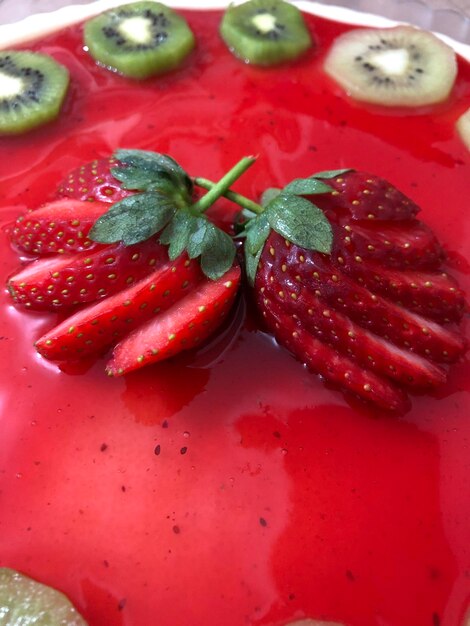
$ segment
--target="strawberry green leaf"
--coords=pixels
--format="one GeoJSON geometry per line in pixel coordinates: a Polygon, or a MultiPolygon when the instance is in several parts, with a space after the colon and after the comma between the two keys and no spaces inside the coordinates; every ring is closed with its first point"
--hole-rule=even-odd
{"type": "Polygon", "coordinates": [[[345,168],[347,169],[329,170],[316,173],[312,176],[314,178],[331,179],[341,175],[347,172],[353,171],[352,170],[352,168],[345,168]]]}
{"type": "Polygon", "coordinates": [[[262,248],[254,255],[248,252],[248,251],[245,247],[245,265],[247,277],[250,285],[254,286],[259,260],[263,250],[262,248]]]}
{"type": "Polygon", "coordinates": [[[263,246],[270,232],[271,228],[266,213],[263,213],[258,216],[247,223],[245,235],[246,239],[245,246],[250,254],[255,255],[263,246]]]}
{"type": "Polygon", "coordinates": [[[231,237],[226,233],[210,223],[204,239],[204,248],[201,255],[201,268],[204,274],[213,280],[216,280],[225,274],[231,267],[235,258],[236,250],[231,237]]]}
{"type": "Polygon", "coordinates": [[[265,212],[271,228],[293,243],[302,247],[327,254],[331,253],[333,238],[332,228],[327,218],[320,209],[304,198],[284,192],[272,200],[265,212]]]}
{"type": "Polygon", "coordinates": [[[92,240],[102,243],[112,243],[121,241],[126,245],[132,245],[146,240],[166,226],[173,216],[176,210],[174,202],[165,196],[154,192],[147,192],[129,196],[111,206],[110,210],[98,219],[90,231],[89,236],[92,240]]]}
{"type": "Polygon", "coordinates": [[[282,190],[278,188],[268,188],[262,193],[261,200],[261,205],[264,207],[268,205],[271,201],[272,200],[280,194],[282,190]]]}
{"type": "Polygon", "coordinates": [[[313,177],[308,178],[299,178],[294,180],[285,187],[284,186],[283,192],[298,195],[308,195],[328,193],[334,191],[331,187],[313,177]]]}
{"type": "Polygon", "coordinates": [[[123,188],[142,191],[155,190],[167,191],[169,186],[183,193],[189,200],[192,190],[192,181],[186,173],[175,160],[166,155],[142,150],[126,150],[122,149],[116,151],[114,155],[122,164],[111,169],[113,176],[119,180],[123,188]]]}
{"type": "Polygon", "coordinates": [[[193,229],[190,235],[186,249],[190,258],[194,258],[201,257],[201,268],[204,274],[214,281],[224,274],[232,266],[236,252],[235,246],[230,236],[226,233],[218,228],[204,217],[192,217],[193,229]]]}
{"type": "Polygon", "coordinates": [[[168,252],[170,260],[175,260],[187,247],[189,238],[193,229],[194,217],[187,211],[180,210],[176,212],[172,219],[160,235],[160,242],[164,245],[169,245],[169,249],[168,252]]]}
{"type": "Polygon", "coordinates": [[[210,224],[206,218],[201,216],[192,219],[192,231],[188,240],[187,250],[188,256],[192,259],[200,257],[204,249],[204,240],[210,224]]]}

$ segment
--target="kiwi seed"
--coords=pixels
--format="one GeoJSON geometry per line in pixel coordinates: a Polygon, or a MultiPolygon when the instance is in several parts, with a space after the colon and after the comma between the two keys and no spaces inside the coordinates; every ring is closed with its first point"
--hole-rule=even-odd
{"type": "Polygon", "coordinates": [[[345,89],[350,96],[358,100],[388,106],[398,106],[413,107],[434,104],[447,99],[455,81],[457,70],[456,56],[453,50],[430,32],[409,26],[399,26],[388,29],[356,29],[339,36],[334,42],[326,58],[324,67],[326,72],[345,89]]]}
{"type": "Polygon", "coordinates": [[[184,19],[172,10],[160,3],[151,1],[145,1],[123,5],[108,11],[87,22],[84,29],[84,41],[94,59],[109,69],[119,72],[126,76],[138,79],[143,79],[175,69],[179,66],[194,47],[195,43],[194,35],[184,19]]]}
{"type": "Polygon", "coordinates": [[[296,7],[282,0],[250,0],[238,6],[229,6],[224,15],[220,27],[220,34],[231,51],[245,62],[265,66],[274,65],[297,58],[312,46],[312,40],[308,29],[301,13],[296,7]]]}
{"type": "Polygon", "coordinates": [[[58,116],[69,85],[69,74],[66,68],[47,55],[41,53],[26,51],[0,51],[0,135],[17,134],[25,132],[49,122],[58,116]]]}

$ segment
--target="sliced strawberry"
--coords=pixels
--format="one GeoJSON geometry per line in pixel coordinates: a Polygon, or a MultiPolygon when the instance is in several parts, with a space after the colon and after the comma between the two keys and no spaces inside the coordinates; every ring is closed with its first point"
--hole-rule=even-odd
{"type": "Polygon", "coordinates": [[[367,173],[351,170],[331,179],[325,179],[324,182],[334,189],[333,193],[312,196],[312,201],[325,211],[330,210],[338,212],[345,212],[354,220],[389,220],[398,221],[412,219],[420,210],[418,206],[404,194],[384,179],[367,173]]]}
{"type": "Polygon", "coordinates": [[[466,309],[465,294],[459,287],[457,282],[447,274],[442,272],[427,273],[416,271],[403,272],[384,268],[376,263],[361,263],[349,264],[345,263],[343,268],[345,272],[354,277],[363,286],[367,288],[372,292],[387,297],[424,317],[429,318],[440,323],[453,322],[460,322],[466,309]]]}
{"type": "Polygon", "coordinates": [[[343,217],[335,227],[335,244],[332,255],[341,255],[344,259],[346,265],[351,264],[354,268],[357,256],[366,261],[374,261],[387,267],[405,270],[411,269],[418,270],[436,270],[442,262],[443,258],[442,248],[434,234],[427,226],[417,220],[411,220],[405,223],[382,222],[378,221],[364,224],[354,222],[343,217]]]}
{"type": "Polygon", "coordinates": [[[204,278],[198,261],[188,259],[186,255],[182,255],[173,262],[169,261],[135,284],[76,313],[47,333],[37,341],[36,346],[41,355],[48,359],[57,360],[76,358],[95,353],[117,341],[142,323],[167,309],[190,292],[204,278]]]}
{"type": "Polygon", "coordinates": [[[40,255],[58,254],[78,252],[85,250],[89,251],[97,247],[97,243],[88,238],[88,234],[95,221],[108,210],[109,205],[100,202],[90,203],[79,200],[62,199],[47,204],[20,217],[16,221],[11,231],[11,242],[20,249],[28,253],[40,255]]]}
{"type": "Polygon", "coordinates": [[[355,395],[384,409],[400,412],[404,411],[410,406],[405,394],[388,381],[363,368],[343,354],[338,353],[335,349],[314,337],[305,327],[301,320],[295,319],[274,301],[264,297],[261,308],[265,321],[280,343],[284,346],[316,373],[321,375],[328,381],[340,386],[355,395]]]}
{"type": "MultiPolygon", "coordinates": [[[[405,386],[422,389],[436,386],[445,382],[446,376],[444,371],[435,364],[376,335],[355,323],[347,316],[329,307],[327,303],[307,289],[303,288],[298,289],[298,284],[286,278],[284,285],[286,291],[278,292],[270,281],[266,282],[265,298],[269,297],[294,317],[300,318],[305,328],[318,339],[361,365],[396,381],[405,386]],[[296,294],[295,300],[291,294],[296,294]]],[[[263,302],[264,307],[269,303],[263,302]]]]}
{"type": "Polygon", "coordinates": [[[115,347],[112,358],[108,364],[107,371],[109,375],[121,375],[141,367],[170,357],[186,349],[192,348],[198,345],[217,329],[230,309],[238,289],[240,281],[240,267],[233,267],[221,278],[215,281],[205,280],[192,292],[155,319],[150,320],[135,330],[115,347]]]}
{"type": "Polygon", "coordinates": [[[287,278],[291,278],[299,291],[302,284],[319,296],[330,306],[340,311],[362,326],[400,346],[409,348],[413,351],[439,362],[452,362],[458,359],[464,351],[465,343],[460,335],[408,310],[392,301],[374,293],[343,273],[340,266],[332,257],[315,252],[307,252],[291,243],[286,247],[285,240],[273,232],[269,237],[266,245],[274,251],[274,257],[271,253],[263,255],[262,262],[270,268],[274,283],[283,286],[287,278]]]}
{"type": "Polygon", "coordinates": [[[111,168],[118,165],[119,161],[112,157],[96,160],[84,165],[72,171],[59,186],[57,193],[58,197],[63,197],[90,202],[94,202],[115,203],[133,193],[122,188],[119,182],[111,173],[111,168]]]}
{"type": "Polygon", "coordinates": [[[272,230],[262,251],[255,279],[255,289],[258,307],[267,321],[277,340],[318,373],[382,407],[404,407],[402,396],[387,381],[391,378],[403,388],[428,389],[446,382],[446,372],[434,362],[454,362],[464,353],[465,343],[461,335],[410,309],[405,302],[398,303],[398,295],[408,297],[412,290],[416,299],[412,304],[420,313],[431,310],[440,316],[444,311],[455,319],[461,315],[464,305],[463,294],[459,291],[447,291],[455,284],[447,276],[399,271],[383,267],[378,261],[355,261],[362,270],[349,270],[343,256],[329,255],[299,247],[272,230]],[[418,275],[436,277],[435,283],[413,286],[418,275]],[[341,379],[345,368],[352,379],[341,379]],[[374,376],[374,386],[362,377],[374,376]],[[393,279],[402,280],[392,289],[393,279]],[[360,391],[364,384],[367,394],[360,391]]]}
{"type": "Polygon", "coordinates": [[[132,284],[150,273],[156,267],[168,261],[167,248],[157,243],[156,239],[152,238],[144,242],[127,247],[121,244],[103,246],[89,253],[80,253],[73,255],[62,255],[38,260],[28,264],[22,271],[10,278],[8,288],[15,302],[32,309],[47,310],[57,310],[107,297],[132,284]]]}

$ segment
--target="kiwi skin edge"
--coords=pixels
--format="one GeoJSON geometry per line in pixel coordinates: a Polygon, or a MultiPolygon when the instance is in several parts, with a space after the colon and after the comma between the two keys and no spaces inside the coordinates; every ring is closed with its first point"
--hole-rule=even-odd
{"type": "Polygon", "coordinates": [[[220,35],[232,53],[246,63],[263,66],[277,65],[281,63],[294,60],[306,52],[314,43],[300,11],[293,5],[283,0],[249,0],[241,5],[230,5],[225,11],[220,26],[220,35]],[[268,24],[271,20],[274,28],[263,32],[257,29],[254,19],[265,13],[268,18],[268,24]]]}
{"type": "Polygon", "coordinates": [[[337,37],[327,54],[324,64],[324,70],[332,79],[344,89],[348,96],[356,100],[384,106],[415,107],[432,105],[446,100],[452,90],[457,73],[457,64],[455,52],[446,44],[428,31],[406,25],[383,29],[362,28],[349,31],[337,37]],[[386,72],[385,65],[380,66],[380,57],[389,53],[403,53],[407,56],[401,72],[393,71],[386,72]]]}
{"type": "Polygon", "coordinates": [[[68,89],[70,78],[67,68],[48,55],[43,53],[29,51],[1,50],[0,55],[1,64],[0,73],[19,81],[22,89],[17,93],[19,100],[15,102],[15,94],[0,96],[0,136],[22,134],[51,122],[58,117],[64,102],[68,89]]]}
{"type": "Polygon", "coordinates": [[[179,67],[195,46],[195,37],[184,18],[171,9],[160,3],[144,1],[120,6],[105,12],[90,20],[84,25],[84,41],[89,53],[101,66],[130,78],[141,80],[171,71],[179,67]],[[119,31],[119,24],[130,18],[153,21],[150,28],[154,27],[158,38],[152,43],[133,41],[119,31]],[[161,30],[165,24],[166,31],[161,30]],[[107,36],[106,31],[112,34],[107,36]]]}

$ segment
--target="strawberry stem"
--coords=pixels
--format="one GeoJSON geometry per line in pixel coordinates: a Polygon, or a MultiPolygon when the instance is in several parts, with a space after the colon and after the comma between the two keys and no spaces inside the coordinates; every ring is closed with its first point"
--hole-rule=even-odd
{"type": "MultiPolygon", "coordinates": [[[[228,190],[222,194],[224,197],[232,201],[241,207],[246,209],[256,214],[260,214],[264,211],[263,207],[246,197],[236,192],[228,190]]],[[[217,183],[201,177],[195,177],[193,180],[194,184],[207,190],[213,189],[217,183]]]]}
{"type": "MultiPolygon", "coordinates": [[[[227,193],[231,185],[256,161],[256,157],[244,157],[216,183],[211,184],[210,188],[207,194],[206,194],[190,207],[191,212],[196,212],[203,213],[219,198],[227,193]]],[[[202,180],[197,178],[195,180],[197,185],[197,180],[202,180]]],[[[206,188],[203,184],[199,186],[206,188]]]]}

